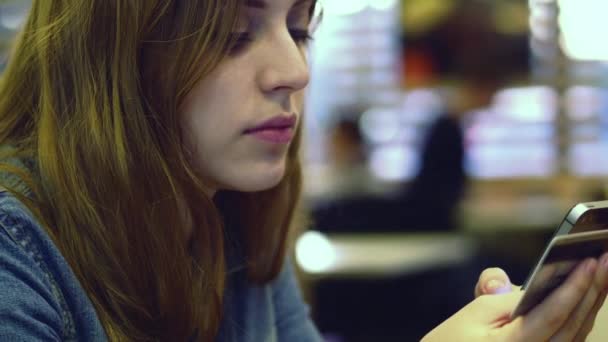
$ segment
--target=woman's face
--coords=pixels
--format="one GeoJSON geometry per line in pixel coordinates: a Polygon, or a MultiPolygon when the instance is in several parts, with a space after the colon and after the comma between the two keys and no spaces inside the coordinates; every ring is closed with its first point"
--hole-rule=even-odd
{"type": "Polygon", "coordinates": [[[303,92],[309,80],[308,68],[305,53],[305,45],[308,38],[309,12],[313,0],[246,0],[236,34],[238,38],[234,49],[210,75],[199,82],[188,95],[180,108],[181,124],[188,150],[192,153],[193,162],[199,173],[209,184],[210,194],[225,189],[251,192],[265,190],[277,185],[285,173],[287,152],[296,130],[297,125],[301,123],[303,92]]]}

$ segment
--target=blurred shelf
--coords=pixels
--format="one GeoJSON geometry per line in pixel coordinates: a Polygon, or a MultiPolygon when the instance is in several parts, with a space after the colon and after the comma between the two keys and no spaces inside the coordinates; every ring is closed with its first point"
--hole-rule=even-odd
{"type": "Polygon", "coordinates": [[[475,253],[476,247],[474,241],[460,234],[438,233],[387,233],[385,234],[332,234],[326,236],[328,244],[318,249],[313,246],[298,246],[296,258],[304,276],[310,280],[330,278],[376,278],[403,276],[434,269],[462,264],[471,259],[475,253]],[[322,267],[306,267],[311,263],[305,259],[313,253],[313,258],[324,257],[322,267]],[[305,251],[301,248],[310,249],[305,251]]]}
{"type": "Polygon", "coordinates": [[[569,176],[557,176],[536,179],[488,180],[476,180],[471,182],[467,195],[461,206],[461,220],[464,231],[468,233],[494,233],[499,231],[522,232],[528,231],[551,230],[556,228],[571,207],[581,202],[603,199],[598,197],[605,197],[605,186],[606,180],[602,178],[581,178],[569,176]]]}

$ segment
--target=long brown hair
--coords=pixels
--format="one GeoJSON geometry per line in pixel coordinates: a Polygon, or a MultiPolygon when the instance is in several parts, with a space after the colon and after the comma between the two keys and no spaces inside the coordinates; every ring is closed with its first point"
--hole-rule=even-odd
{"type": "Polygon", "coordinates": [[[27,172],[19,172],[6,163],[2,170],[17,174],[27,181],[34,195],[30,197],[16,193],[35,213],[68,262],[91,300],[110,340],[186,340],[196,334],[199,340],[211,340],[216,335],[221,319],[225,272],[223,216],[234,217],[243,238],[249,278],[263,284],[276,276],[284,260],[286,240],[301,190],[301,173],[298,155],[301,132],[290,148],[286,175],[279,185],[267,191],[249,194],[230,192],[219,194],[220,206],[205,196],[202,181],[191,166],[184,150],[178,122],[178,107],[185,95],[227,55],[240,4],[238,0],[34,0],[30,14],[16,42],[0,84],[0,145],[13,147],[14,155],[32,160],[34,167],[27,172]],[[189,244],[185,242],[184,211],[191,219],[194,232],[189,244]]]}

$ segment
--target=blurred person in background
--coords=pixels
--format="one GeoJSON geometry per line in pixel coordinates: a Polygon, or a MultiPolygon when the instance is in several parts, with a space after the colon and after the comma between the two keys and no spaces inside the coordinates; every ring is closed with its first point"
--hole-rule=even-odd
{"type": "MultiPolygon", "coordinates": [[[[374,177],[361,178],[359,185],[347,180],[342,183],[351,186],[352,191],[346,192],[340,186],[336,191],[314,205],[315,228],[324,231],[454,231],[459,229],[459,207],[466,193],[468,181],[465,169],[465,138],[462,126],[467,114],[490,107],[494,96],[512,77],[514,60],[510,46],[503,46],[493,27],[490,4],[486,1],[470,0],[459,4],[434,30],[426,42],[415,41],[411,47],[406,45],[405,54],[412,50],[416,60],[423,59],[430,68],[445,78],[452,77],[444,101],[443,111],[433,117],[424,129],[419,151],[420,159],[419,169],[411,179],[395,186],[393,190],[382,193],[373,189],[387,189],[373,182],[374,177]]],[[[351,155],[351,150],[342,148],[344,139],[338,140],[333,139],[329,147],[330,163],[337,163],[351,155]]],[[[428,77],[416,86],[424,87],[437,87],[438,81],[428,77]]],[[[351,148],[361,150],[361,143],[349,139],[351,148]]],[[[344,173],[342,180],[353,179],[351,175],[344,173]]],[[[355,163],[361,166],[366,160],[355,163]]],[[[335,131],[330,131],[333,138],[335,131]]]]}
{"type": "MultiPolygon", "coordinates": [[[[301,180],[298,154],[302,126],[301,103],[308,76],[305,48],[315,1],[265,0],[120,1],[116,0],[35,0],[0,84],[0,142],[4,149],[0,201],[0,341],[104,341],[322,341],[301,298],[289,259],[287,240],[297,215],[301,180]]],[[[583,340],[591,327],[597,310],[604,299],[608,275],[608,263],[591,259],[579,266],[568,281],[529,314],[511,321],[507,318],[522,294],[516,290],[504,295],[481,295],[496,292],[496,280],[511,292],[506,275],[495,273],[480,280],[479,298],[432,331],[424,341],[486,341],[489,337],[508,341],[583,340]]]]}
{"type": "Polygon", "coordinates": [[[411,181],[391,186],[385,184],[369,171],[368,161],[365,157],[365,146],[356,120],[340,120],[330,132],[330,143],[328,149],[331,180],[332,184],[325,190],[321,199],[316,199],[313,206],[314,224],[316,229],[329,232],[346,231],[378,232],[399,231],[443,231],[454,230],[457,226],[456,209],[464,194],[466,179],[464,168],[464,157],[463,134],[458,119],[447,115],[442,115],[431,124],[424,136],[421,151],[421,167],[411,181]]]}
{"type": "Polygon", "coordinates": [[[330,124],[326,147],[327,157],[326,177],[327,181],[320,197],[326,200],[339,200],[350,197],[375,192],[375,186],[374,177],[368,169],[367,145],[359,127],[359,119],[364,109],[353,107],[349,107],[336,111],[334,122],[330,124]]]}
{"type": "Polygon", "coordinates": [[[329,175],[332,183],[313,204],[314,225],[316,229],[329,232],[346,231],[378,232],[397,231],[448,231],[457,229],[457,208],[464,195],[467,182],[464,166],[464,139],[459,115],[446,112],[440,114],[426,129],[420,149],[420,168],[414,177],[409,181],[389,187],[369,171],[365,142],[362,136],[357,119],[339,118],[330,130],[328,150],[329,175]]]}
{"type": "MultiPolygon", "coordinates": [[[[420,152],[420,169],[411,182],[407,183],[396,200],[397,207],[393,209],[401,216],[395,220],[421,230],[453,230],[459,228],[458,208],[466,193],[468,179],[465,169],[466,145],[463,128],[463,124],[467,115],[479,110],[485,110],[491,107],[496,93],[511,82],[522,69],[522,60],[519,47],[515,47],[497,33],[494,27],[491,4],[487,1],[479,0],[467,0],[458,4],[442,23],[438,25],[428,39],[432,46],[414,46],[414,51],[419,49],[435,51],[424,56],[438,56],[438,60],[428,61],[445,78],[452,78],[445,94],[443,110],[429,125],[424,136],[420,152]]],[[[527,63],[524,57],[523,65],[527,63]]]]}
{"type": "Polygon", "coordinates": [[[355,193],[366,192],[367,185],[371,176],[367,170],[365,145],[363,137],[359,129],[358,120],[349,118],[340,118],[332,127],[329,134],[328,159],[330,160],[332,172],[332,195],[339,197],[346,196],[351,193],[355,193]]]}
{"type": "Polygon", "coordinates": [[[381,193],[384,189],[381,181],[371,172],[368,166],[368,159],[366,142],[360,129],[359,119],[363,111],[352,108],[336,112],[334,123],[330,125],[326,148],[327,152],[327,166],[322,177],[326,180],[322,190],[317,192],[317,196],[310,201],[314,227],[319,230],[330,231],[358,231],[373,230],[383,223],[378,221],[379,217],[388,218],[381,203],[385,200],[381,193]]]}

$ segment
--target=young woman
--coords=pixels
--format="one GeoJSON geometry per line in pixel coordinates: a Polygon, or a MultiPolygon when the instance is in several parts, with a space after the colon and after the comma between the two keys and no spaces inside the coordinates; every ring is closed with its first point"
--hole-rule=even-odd
{"type": "MultiPolygon", "coordinates": [[[[309,78],[304,51],[315,0],[34,0],[30,14],[14,49],[0,86],[0,142],[3,154],[0,202],[0,340],[39,340],[286,341],[320,341],[297,289],[287,254],[287,241],[297,213],[301,182],[298,154],[302,124],[302,95],[309,78]]],[[[590,259],[549,299],[525,317],[510,322],[506,318],[520,294],[481,296],[432,332],[427,340],[483,340],[491,337],[502,340],[535,340],[584,338],[606,293],[606,265],[590,259]]],[[[493,269],[484,276],[506,281],[506,276],[493,269]]]]}

